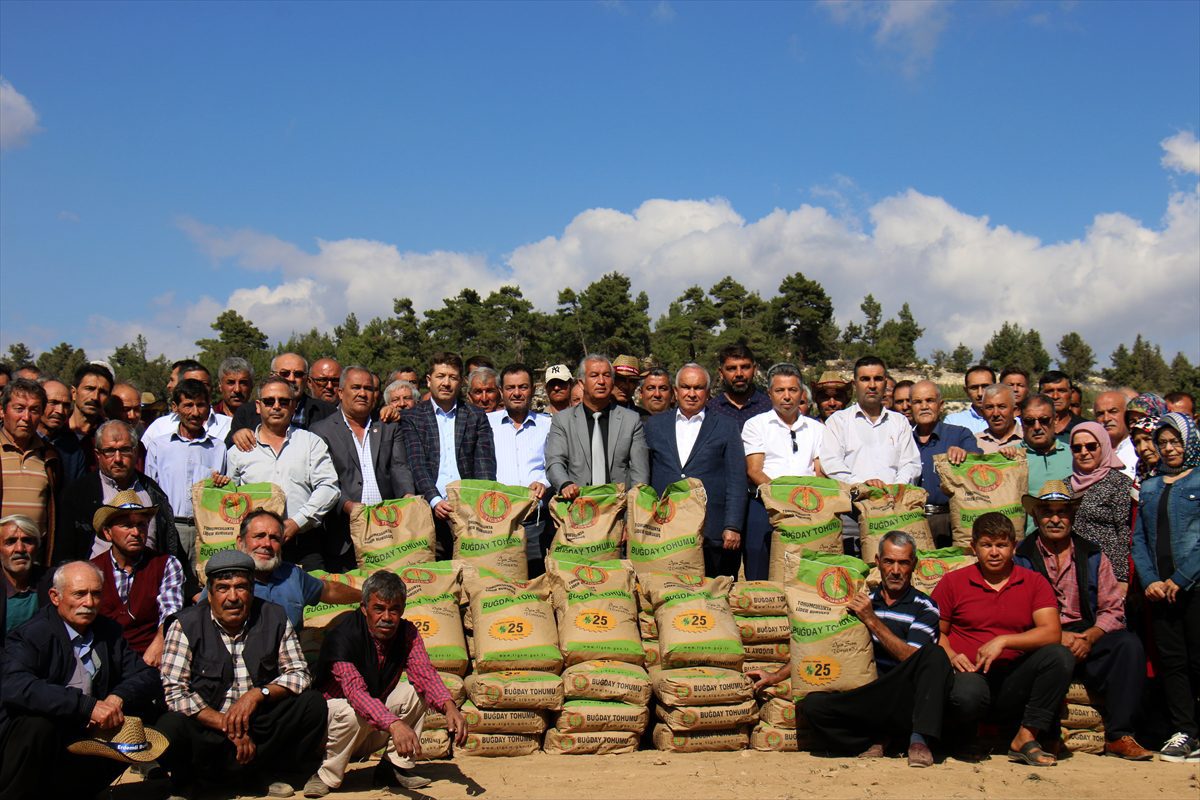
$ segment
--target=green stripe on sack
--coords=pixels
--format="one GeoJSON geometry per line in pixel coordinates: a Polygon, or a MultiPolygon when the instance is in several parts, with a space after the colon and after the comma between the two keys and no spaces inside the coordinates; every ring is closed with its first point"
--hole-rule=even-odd
{"type": "Polygon", "coordinates": [[[460,554],[465,555],[484,555],[516,547],[525,547],[520,536],[508,534],[482,539],[463,536],[458,540],[457,547],[460,554]]]}
{"type": "Polygon", "coordinates": [[[621,640],[605,640],[603,641],[575,642],[564,645],[562,649],[569,652],[604,653],[615,653],[625,655],[640,655],[644,653],[644,648],[641,641],[621,640]]]}
{"type": "Polygon", "coordinates": [[[836,620],[820,622],[812,622],[792,621],[791,626],[791,639],[798,643],[810,643],[827,639],[857,625],[862,624],[857,618],[847,612],[845,615],[836,620]]]}
{"type": "Polygon", "coordinates": [[[882,534],[916,523],[925,519],[924,510],[915,510],[897,514],[869,517],[864,516],[867,528],[867,533],[871,535],[882,534]]]}
{"type": "Polygon", "coordinates": [[[664,654],[686,653],[695,654],[709,653],[720,654],[744,654],[744,649],[740,639],[710,639],[702,642],[694,642],[673,644],[670,648],[664,648],[664,654]]]}
{"type": "Polygon", "coordinates": [[[959,516],[963,527],[967,528],[971,527],[976,519],[983,514],[994,512],[998,512],[1007,517],[1011,517],[1024,516],[1025,512],[1021,504],[1017,503],[995,507],[993,508],[962,510],[959,516]]]}
{"type": "Polygon", "coordinates": [[[965,476],[970,469],[979,464],[984,464],[1001,469],[1018,465],[1018,461],[1009,459],[999,452],[988,454],[968,454],[962,463],[955,465],[946,460],[945,465],[954,475],[965,476]]]}
{"type": "Polygon", "coordinates": [[[204,508],[216,512],[220,510],[223,497],[234,493],[247,495],[254,501],[263,501],[271,498],[274,485],[268,482],[252,483],[239,485],[229,484],[223,487],[216,487],[210,478],[205,480],[205,485],[201,492],[201,504],[204,508]]]}
{"type": "Polygon", "coordinates": [[[683,550],[695,549],[698,545],[698,535],[688,535],[656,544],[630,541],[627,543],[629,557],[631,561],[644,562],[658,560],[683,550]]]}
{"type": "Polygon", "coordinates": [[[487,614],[497,613],[510,608],[527,604],[544,602],[537,594],[525,592],[511,597],[486,598],[480,601],[480,610],[487,614]]]}
{"type": "Polygon", "coordinates": [[[645,674],[628,669],[624,669],[617,667],[601,667],[578,672],[573,674],[584,676],[590,678],[595,675],[616,675],[628,678],[633,678],[641,681],[645,681],[647,677],[645,674]]]}
{"type": "Polygon", "coordinates": [[[231,540],[224,543],[200,543],[198,554],[198,559],[205,562],[218,552],[234,549],[236,545],[236,540],[231,540]]]}
{"type": "Polygon", "coordinates": [[[466,661],[469,657],[465,648],[451,645],[431,646],[426,645],[426,651],[431,661],[436,662],[466,661]]]}
{"type": "MultiPolygon", "coordinates": [[[[561,660],[561,652],[557,646],[545,645],[507,650],[490,651],[486,656],[478,658],[477,662],[485,664],[516,662],[526,660],[546,660],[557,661],[561,660]]],[[[538,679],[545,680],[545,676],[538,679]]]]}
{"type": "Polygon", "coordinates": [[[429,542],[423,538],[408,541],[384,548],[366,551],[362,555],[363,568],[382,568],[398,562],[414,552],[423,550],[430,552],[429,542]]]}
{"type": "Polygon", "coordinates": [[[786,501],[797,487],[803,486],[811,488],[823,496],[830,497],[838,496],[842,491],[841,485],[835,480],[827,478],[785,476],[773,480],[759,490],[765,490],[773,498],[786,501]]]}
{"type": "Polygon", "coordinates": [[[965,557],[971,555],[963,548],[955,546],[928,551],[918,551],[918,560],[929,558],[943,560],[965,557]]]}
{"type": "Polygon", "coordinates": [[[444,592],[440,594],[429,596],[411,596],[406,599],[406,607],[410,609],[428,605],[433,605],[445,603],[457,606],[458,602],[451,592],[444,592]]]}
{"type": "Polygon", "coordinates": [[[836,533],[840,533],[842,528],[842,522],[839,516],[835,516],[826,522],[812,525],[781,525],[776,528],[781,542],[786,545],[795,545],[800,544],[836,533]]]}
{"type": "Polygon", "coordinates": [[[857,558],[850,556],[818,553],[814,551],[803,550],[801,562],[794,576],[796,581],[812,586],[816,586],[823,572],[832,567],[839,567],[844,568],[854,576],[860,579],[865,578],[870,569],[869,565],[857,558]]]}
{"type": "Polygon", "coordinates": [[[609,555],[615,552],[619,545],[617,539],[605,539],[605,540],[589,544],[577,545],[567,544],[560,541],[553,544],[551,555],[573,556],[586,559],[592,558],[597,555],[609,555]]]}
{"type": "Polygon", "coordinates": [[[704,601],[726,600],[724,595],[717,597],[706,591],[698,592],[675,592],[664,594],[658,608],[668,608],[685,602],[694,601],[698,599],[704,601]]]}
{"type": "Polygon", "coordinates": [[[568,605],[573,604],[595,602],[601,602],[607,600],[626,600],[633,603],[633,594],[629,591],[618,589],[600,591],[586,590],[567,593],[568,605]]]}

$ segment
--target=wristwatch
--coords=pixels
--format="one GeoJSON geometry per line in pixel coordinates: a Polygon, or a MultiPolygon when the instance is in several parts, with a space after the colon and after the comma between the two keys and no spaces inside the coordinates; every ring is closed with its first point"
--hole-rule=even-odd
{"type": "Polygon", "coordinates": [[[265,700],[270,698],[269,686],[262,686],[259,690],[265,700]]]}

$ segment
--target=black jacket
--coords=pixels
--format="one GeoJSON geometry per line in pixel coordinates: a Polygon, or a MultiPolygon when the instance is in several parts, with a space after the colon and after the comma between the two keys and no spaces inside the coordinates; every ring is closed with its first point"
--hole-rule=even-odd
{"type": "MultiPolygon", "coordinates": [[[[32,568],[31,577],[31,584],[35,589],[37,596],[37,603],[39,608],[50,605],[48,594],[52,575],[51,571],[40,565],[35,564],[32,568]]],[[[3,636],[7,628],[7,606],[9,582],[4,572],[0,569],[0,636],[3,636]]],[[[0,651],[4,650],[4,642],[0,639],[0,651]]]]}

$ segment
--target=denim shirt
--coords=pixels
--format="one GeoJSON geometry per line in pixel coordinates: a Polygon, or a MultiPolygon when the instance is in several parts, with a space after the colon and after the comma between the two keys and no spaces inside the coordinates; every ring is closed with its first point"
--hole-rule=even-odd
{"type": "Polygon", "coordinates": [[[1165,486],[1162,477],[1150,478],[1141,485],[1139,507],[1134,527],[1132,551],[1137,573],[1143,587],[1160,580],[1170,579],[1183,591],[1191,591],[1200,579],[1200,469],[1193,469],[1191,473],[1175,482],[1170,489],[1168,513],[1171,527],[1170,539],[1175,572],[1169,576],[1158,576],[1156,551],[1157,545],[1158,506],[1165,486]]]}

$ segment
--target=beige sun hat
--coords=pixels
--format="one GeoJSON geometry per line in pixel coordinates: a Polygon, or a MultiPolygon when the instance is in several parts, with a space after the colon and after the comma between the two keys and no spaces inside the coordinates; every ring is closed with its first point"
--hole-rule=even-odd
{"type": "Polygon", "coordinates": [[[111,759],[123,763],[144,763],[154,761],[166,750],[169,744],[165,736],[151,728],[146,728],[139,717],[125,717],[123,725],[118,729],[107,733],[100,732],[93,736],[68,745],[67,750],[73,754],[97,756],[111,759]]]}
{"type": "Polygon", "coordinates": [[[1065,503],[1077,507],[1082,501],[1082,496],[1075,496],[1067,482],[1060,480],[1052,480],[1044,483],[1036,494],[1026,494],[1022,496],[1022,506],[1028,514],[1033,515],[1038,505],[1044,502],[1065,503]]]}
{"type": "Polygon", "coordinates": [[[98,532],[113,515],[136,515],[151,519],[155,516],[158,510],[157,506],[144,506],[141,499],[133,489],[128,489],[117,493],[108,504],[102,506],[96,510],[93,516],[93,530],[98,532]]]}

